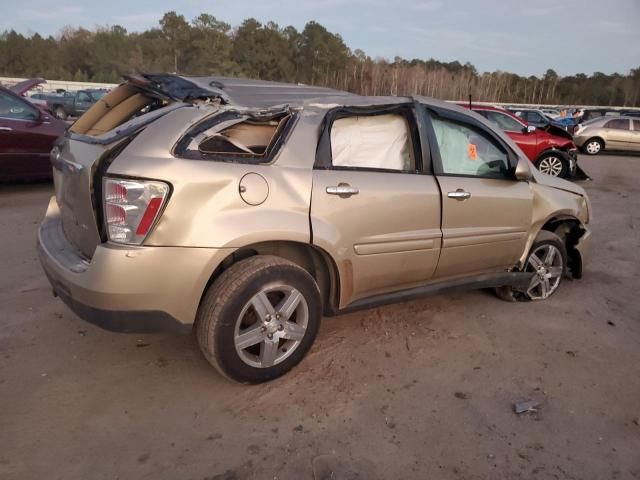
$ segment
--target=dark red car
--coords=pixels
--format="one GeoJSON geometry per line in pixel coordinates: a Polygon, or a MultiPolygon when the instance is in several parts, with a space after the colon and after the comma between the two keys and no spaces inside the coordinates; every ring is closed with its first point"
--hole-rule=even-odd
{"type": "Polygon", "coordinates": [[[56,139],[63,134],[66,128],[65,122],[57,119],[43,108],[33,104],[24,97],[0,86],[0,181],[47,179],[52,177],[52,169],[49,158],[49,154],[56,139]]]}
{"type": "MultiPolygon", "coordinates": [[[[516,116],[506,110],[495,107],[480,105],[472,105],[471,109],[481,115],[500,128],[517,144],[535,166],[542,172],[554,176],[565,178],[574,177],[578,171],[577,162],[577,148],[573,141],[572,135],[560,128],[551,125],[541,128],[532,127],[516,116]]],[[[464,105],[460,105],[469,108],[468,104],[464,105]]]]}

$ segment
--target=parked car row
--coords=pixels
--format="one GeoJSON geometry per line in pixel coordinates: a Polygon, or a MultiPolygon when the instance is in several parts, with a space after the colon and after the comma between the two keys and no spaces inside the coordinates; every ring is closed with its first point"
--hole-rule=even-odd
{"type": "Polygon", "coordinates": [[[494,119],[509,117],[520,122],[521,129],[510,121],[502,120],[502,127],[519,145],[538,168],[548,174],[565,177],[575,174],[582,176],[580,168],[571,169],[571,160],[567,155],[576,159],[576,148],[589,155],[596,155],[605,150],[636,152],[640,151],[640,111],[602,108],[592,109],[577,109],[564,115],[555,115],[560,111],[553,109],[541,109],[506,107],[483,107],[474,104],[473,109],[486,116],[482,111],[495,110],[503,115],[491,114],[494,119]],[[539,130],[544,130],[555,139],[540,144],[541,150],[533,151],[526,140],[526,131],[522,125],[534,126],[539,130]],[[573,144],[569,146],[557,137],[570,138],[573,144]],[[553,166],[549,165],[549,161],[542,157],[551,154],[553,166]]]}
{"type": "Polygon", "coordinates": [[[549,175],[564,178],[574,177],[578,174],[583,176],[577,165],[577,148],[573,141],[572,136],[564,129],[548,123],[541,124],[537,126],[529,124],[522,116],[517,116],[509,110],[498,107],[462,104],[484,117],[507,134],[521,149],[527,157],[540,171],[549,175]]]}
{"type": "Polygon", "coordinates": [[[46,102],[50,111],[54,113],[58,119],[65,120],[69,117],[78,117],[85,113],[85,112],[108,92],[104,89],[86,89],[75,91],[67,91],[60,93],[35,93],[29,97],[33,99],[46,102]]]}
{"type": "Polygon", "coordinates": [[[508,110],[529,124],[541,128],[551,125],[561,128],[573,134],[573,131],[578,122],[578,117],[556,115],[552,116],[546,113],[542,110],[522,108],[511,108],[508,110]]]}

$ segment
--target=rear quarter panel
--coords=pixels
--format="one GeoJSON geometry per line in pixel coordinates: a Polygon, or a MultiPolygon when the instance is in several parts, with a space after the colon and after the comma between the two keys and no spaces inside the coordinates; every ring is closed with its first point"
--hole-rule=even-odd
{"type": "Polygon", "coordinates": [[[175,158],[171,152],[177,142],[190,126],[212,113],[211,109],[193,107],[178,110],[161,118],[145,129],[110,166],[108,174],[161,180],[171,184],[171,196],[157,224],[145,244],[155,246],[207,247],[212,248],[240,247],[263,241],[285,240],[310,243],[309,211],[311,191],[313,156],[315,152],[304,139],[306,129],[298,122],[288,142],[277,155],[272,164],[252,164],[175,158]],[[255,206],[245,203],[240,194],[240,180],[248,173],[257,173],[264,178],[268,186],[268,194],[265,202],[255,206]]]}

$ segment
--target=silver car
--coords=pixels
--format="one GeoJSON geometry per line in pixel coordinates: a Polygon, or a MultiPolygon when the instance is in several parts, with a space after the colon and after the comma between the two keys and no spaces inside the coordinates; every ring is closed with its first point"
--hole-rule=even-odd
{"type": "Polygon", "coordinates": [[[595,155],[605,150],[631,151],[640,152],[640,119],[620,117],[613,117],[608,116],[588,121],[582,124],[574,134],[574,143],[585,153],[591,155],[595,155]]]}

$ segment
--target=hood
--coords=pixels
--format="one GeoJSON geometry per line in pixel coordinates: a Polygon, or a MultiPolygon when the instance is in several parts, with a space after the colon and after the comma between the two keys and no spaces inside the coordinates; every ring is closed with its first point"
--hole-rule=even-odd
{"type": "Polygon", "coordinates": [[[586,196],[586,193],[584,189],[578,185],[570,181],[544,174],[540,172],[537,169],[533,168],[531,170],[536,183],[546,186],[565,191],[581,196],[586,196]]]}
{"type": "Polygon", "coordinates": [[[18,83],[10,87],[9,86],[9,90],[21,96],[23,96],[26,92],[39,85],[46,83],[46,80],[42,78],[31,78],[18,83]]]}
{"type": "Polygon", "coordinates": [[[548,124],[547,126],[539,128],[553,136],[560,137],[572,141],[573,139],[572,135],[563,128],[559,126],[552,124],[548,124]]]}

